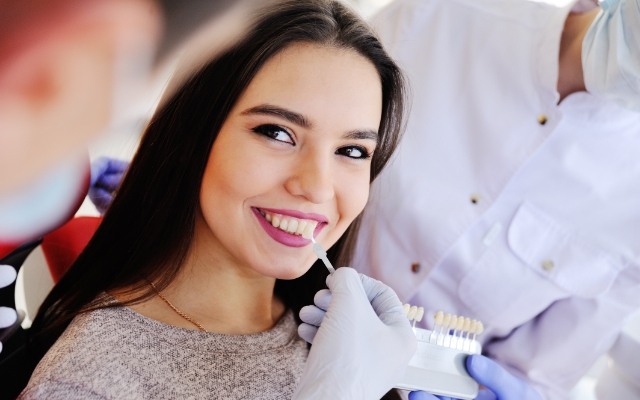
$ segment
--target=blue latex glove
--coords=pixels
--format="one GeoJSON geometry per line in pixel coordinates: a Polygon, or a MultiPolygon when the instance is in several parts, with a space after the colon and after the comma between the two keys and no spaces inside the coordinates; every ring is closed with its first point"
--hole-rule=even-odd
{"type": "Polygon", "coordinates": [[[129,166],[128,162],[121,160],[105,157],[101,157],[91,163],[91,176],[89,192],[88,194],[90,199],[102,215],[106,211],[113,199],[114,194],[119,186],[123,176],[129,166]]]}
{"type": "Polygon", "coordinates": [[[466,358],[466,367],[469,374],[481,385],[485,386],[486,388],[481,389],[476,399],[479,400],[542,400],[541,395],[525,381],[513,375],[493,360],[487,357],[480,355],[472,355],[466,358]]]}
{"type": "Polygon", "coordinates": [[[326,279],[329,290],[320,290],[314,300],[315,305],[304,307],[299,314],[304,323],[299,326],[299,333],[302,338],[313,343],[304,370],[293,399],[379,399],[399,381],[417,346],[417,340],[405,315],[402,304],[393,290],[381,282],[358,273],[351,268],[341,267],[326,279]]]}
{"type": "Polygon", "coordinates": [[[415,392],[410,392],[408,396],[409,400],[454,400],[448,397],[436,396],[432,394],[422,391],[413,391],[415,392]]]}
{"type": "MultiPolygon", "coordinates": [[[[485,386],[479,392],[475,400],[542,400],[542,397],[526,382],[510,373],[496,362],[489,358],[481,355],[470,355],[466,360],[466,367],[468,372],[480,385],[485,386]]],[[[417,391],[409,393],[409,400],[432,400],[436,399],[445,400],[454,400],[448,397],[435,396],[421,391],[417,391]]]]}

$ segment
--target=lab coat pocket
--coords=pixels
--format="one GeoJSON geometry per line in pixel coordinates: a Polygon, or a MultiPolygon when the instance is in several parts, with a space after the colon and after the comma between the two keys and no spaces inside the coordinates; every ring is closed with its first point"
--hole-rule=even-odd
{"type": "Polygon", "coordinates": [[[567,227],[563,226],[546,213],[530,203],[523,203],[518,209],[507,230],[505,237],[488,247],[482,256],[463,278],[458,289],[460,298],[476,317],[498,328],[509,330],[536,316],[558,300],[569,297],[594,297],[608,290],[613,283],[621,266],[606,251],[592,244],[567,227]]]}
{"type": "Polygon", "coordinates": [[[515,255],[519,258],[541,277],[550,281],[571,296],[586,297],[594,297],[606,291],[610,288],[623,265],[607,252],[595,244],[589,242],[587,238],[582,237],[576,232],[561,225],[547,214],[532,204],[524,202],[517,212],[510,226],[507,239],[509,246],[515,255]]]}

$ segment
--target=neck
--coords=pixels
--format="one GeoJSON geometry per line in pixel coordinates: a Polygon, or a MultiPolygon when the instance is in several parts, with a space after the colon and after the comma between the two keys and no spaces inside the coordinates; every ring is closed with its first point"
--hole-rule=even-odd
{"type": "MultiPolygon", "coordinates": [[[[229,268],[216,263],[220,260],[200,258],[185,265],[177,277],[163,293],[173,304],[203,326],[208,331],[227,334],[247,334],[265,331],[273,327],[284,313],[284,305],[273,294],[276,279],[245,273],[234,268],[229,268]]],[[[171,314],[172,310],[164,309],[171,314]]]]}
{"type": "Polygon", "coordinates": [[[582,43],[588,29],[598,13],[600,9],[596,8],[586,13],[570,13],[566,19],[561,39],[559,59],[559,73],[557,87],[561,101],[569,95],[573,93],[586,90],[583,73],[582,64],[582,43]]]}
{"type": "MultiPolygon", "coordinates": [[[[235,264],[228,256],[220,256],[226,253],[216,248],[220,246],[219,242],[208,240],[208,233],[199,234],[202,230],[196,229],[196,234],[186,261],[171,284],[161,291],[162,295],[179,310],[204,327],[205,331],[227,334],[248,334],[266,331],[274,326],[284,313],[285,308],[282,302],[274,296],[275,278],[263,276],[249,268],[235,264]]],[[[172,309],[160,297],[156,296],[147,301],[130,307],[141,314],[168,324],[192,329],[196,329],[193,323],[188,321],[172,309]]]]}

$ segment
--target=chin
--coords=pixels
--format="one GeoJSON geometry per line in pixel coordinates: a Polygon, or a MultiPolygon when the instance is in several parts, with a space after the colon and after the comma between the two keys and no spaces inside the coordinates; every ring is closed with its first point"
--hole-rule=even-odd
{"type": "Polygon", "coordinates": [[[295,268],[290,270],[284,271],[279,271],[277,274],[276,279],[285,280],[293,280],[298,278],[302,276],[307,272],[308,272],[309,268],[302,270],[298,268],[295,268]]]}
{"type": "Polygon", "coordinates": [[[281,258],[279,262],[274,261],[268,265],[263,263],[262,268],[256,268],[257,270],[262,271],[263,275],[282,280],[291,280],[299,278],[308,272],[313,265],[316,259],[315,257],[308,260],[300,261],[299,256],[294,259],[281,258]]]}
{"type": "Polygon", "coordinates": [[[310,270],[312,263],[307,266],[301,266],[300,264],[291,266],[281,265],[274,269],[270,275],[277,279],[284,280],[291,280],[296,279],[304,275],[310,270]]]}

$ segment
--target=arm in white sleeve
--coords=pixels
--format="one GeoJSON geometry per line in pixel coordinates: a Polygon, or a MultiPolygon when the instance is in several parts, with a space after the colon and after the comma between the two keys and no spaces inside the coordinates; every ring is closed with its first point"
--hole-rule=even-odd
{"type": "Polygon", "coordinates": [[[621,272],[609,291],[593,298],[572,297],[555,302],[536,318],[519,327],[504,339],[488,343],[484,346],[484,352],[532,383],[546,400],[568,399],[570,391],[596,361],[608,351],[618,336],[627,318],[640,308],[640,266],[630,265],[621,272]]]}

